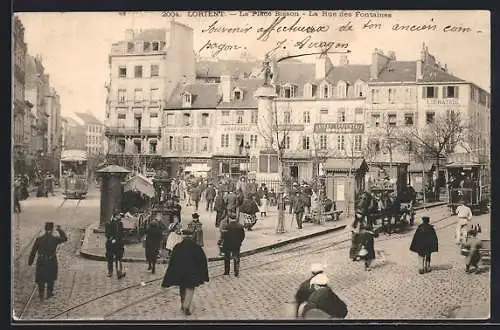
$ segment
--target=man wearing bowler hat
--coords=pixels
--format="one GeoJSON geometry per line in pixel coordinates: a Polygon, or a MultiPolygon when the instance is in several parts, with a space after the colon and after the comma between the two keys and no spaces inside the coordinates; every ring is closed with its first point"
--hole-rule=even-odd
{"type": "Polygon", "coordinates": [[[28,263],[31,267],[34,261],[35,255],[38,255],[36,263],[35,281],[38,286],[40,299],[43,300],[45,292],[45,283],[47,286],[47,298],[51,298],[54,294],[53,292],[54,288],[54,283],[57,279],[58,269],[56,250],[59,244],[67,241],[67,235],[57,224],[56,229],[59,235],[57,237],[53,234],[54,226],[54,222],[47,222],[45,225],[45,232],[42,236],[38,237],[35,241],[29,257],[28,263]]]}

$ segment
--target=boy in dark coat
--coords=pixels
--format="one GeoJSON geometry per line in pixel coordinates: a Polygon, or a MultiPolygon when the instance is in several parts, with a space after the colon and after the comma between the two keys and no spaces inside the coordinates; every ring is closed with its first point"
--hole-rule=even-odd
{"type": "Polygon", "coordinates": [[[430,223],[430,218],[425,215],[422,219],[423,223],[418,226],[413,237],[410,247],[410,251],[415,252],[419,255],[420,260],[419,261],[420,265],[419,274],[430,272],[431,253],[438,251],[438,240],[437,235],[434,228],[430,223]]]}
{"type": "Polygon", "coordinates": [[[224,275],[230,275],[230,258],[232,257],[234,260],[234,273],[236,277],[239,276],[240,252],[241,245],[245,237],[245,232],[242,225],[237,222],[236,216],[233,212],[229,217],[229,224],[225,228],[225,229],[222,233],[222,248],[224,255],[224,275]]]}
{"type": "Polygon", "coordinates": [[[42,236],[36,239],[30,254],[28,262],[30,266],[33,264],[35,256],[38,254],[36,265],[35,280],[38,286],[39,294],[39,299],[44,300],[45,284],[47,284],[47,299],[53,296],[54,283],[57,279],[58,271],[58,265],[56,251],[57,253],[57,246],[62,243],[67,241],[67,237],[64,231],[58,225],[56,229],[60,237],[56,237],[52,234],[54,226],[53,222],[47,222],[45,225],[45,234],[42,236]]]}
{"type": "Polygon", "coordinates": [[[198,286],[209,281],[208,266],[206,255],[201,247],[192,240],[192,232],[187,230],[182,230],[183,240],[174,247],[170,261],[162,283],[161,287],[179,286],[181,301],[181,309],[185,315],[191,315],[190,308],[194,293],[194,289],[198,286]]]}
{"type": "Polygon", "coordinates": [[[145,250],[146,257],[148,264],[148,271],[151,270],[152,274],[155,274],[155,267],[162,240],[163,240],[163,230],[164,225],[156,219],[153,219],[149,225],[146,233],[145,250]]]}
{"type": "Polygon", "coordinates": [[[482,247],[482,241],[477,237],[478,229],[474,228],[468,231],[468,237],[466,245],[469,249],[469,253],[466,257],[466,272],[469,273],[474,272],[478,273],[479,269],[478,264],[481,259],[480,250],[482,247]],[[473,271],[471,270],[471,266],[475,270],[473,271]]]}

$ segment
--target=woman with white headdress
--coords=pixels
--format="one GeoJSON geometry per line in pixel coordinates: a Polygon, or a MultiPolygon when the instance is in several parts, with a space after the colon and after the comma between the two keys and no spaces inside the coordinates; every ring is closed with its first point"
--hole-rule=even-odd
{"type": "Polygon", "coordinates": [[[318,274],[310,280],[312,292],[308,299],[307,303],[302,310],[302,317],[308,319],[314,318],[315,319],[344,319],[348,313],[347,305],[336,295],[328,285],[329,281],[327,275],[323,273],[318,274]]]}
{"type": "Polygon", "coordinates": [[[170,257],[172,251],[175,246],[176,245],[182,241],[181,228],[181,227],[180,223],[177,222],[170,224],[168,228],[169,234],[167,238],[166,247],[167,252],[169,257],[170,257]]]}

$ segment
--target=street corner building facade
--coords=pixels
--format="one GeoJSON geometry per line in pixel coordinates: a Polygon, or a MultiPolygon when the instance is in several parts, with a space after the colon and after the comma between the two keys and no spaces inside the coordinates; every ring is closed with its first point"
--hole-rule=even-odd
{"type": "MultiPolygon", "coordinates": [[[[282,175],[309,181],[315,176],[339,171],[334,159],[352,159],[357,165],[364,157],[369,166],[369,177],[374,176],[378,166],[394,165],[392,176],[404,181],[412,178],[423,187],[434,168],[432,158],[426,171],[413,169],[414,159],[405,146],[399,145],[387,153],[388,131],[395,127],[403,129],[419,129],[432,122],[438,116],[452,111],[460,113],[470,126],[469,140],[474,157],[484,162],[489,155],[490,141],[490,94],[473,83],[455,76],[432,55],[425,43],[414,59],[398,60],[394,52],[374,49],[370,64],[351,64],[346,53],[334,62],[329,56],[321,55],[311,64],[292,59],[270,63],[272,77],[266,86],[261,62],[249,59],[235,60],[205,59],[194,56],[193,29],[178,22],[169,22],[165,28],[140,31],[127,30],[125,39],[112,45],[109,58],[110,78],[106,119],[106,135],[109,146],[108,157],[156,159],[173,175],[184,172],[238,177],[242,174],[251,174],[260,182],[278,182],[282,175]],[[277,149],[282,150],[282,174],[277,149]],[[277,139],[281,140],[281,148],[277,148],[277,139]]],[[[335,200],[345,199],[347,186],[339,177],[335,200]]],[[[449,158],[472,155],[457,148],[449,158]]]]}
{"type": "Polygon", "coordinates": [[[24,40],[25,31],[22,23],[16,15],[13,24],[13,95],[13,164],[14,174],[25,174],[34,179],[39,171],[50,171],[57,173],[61,149],[62,129],[61,104],[59,95],[55,88],[51,86],[49,73],[45,70],[41,56],[37,55],[33,56],[29,54],[27,45],[24,40]]]}

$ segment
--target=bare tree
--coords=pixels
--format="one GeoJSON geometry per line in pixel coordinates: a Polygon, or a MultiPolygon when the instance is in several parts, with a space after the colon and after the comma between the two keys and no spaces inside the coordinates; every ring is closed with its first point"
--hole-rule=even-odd
{"type": "Polygon", "coordinates": [[[278,194],[278,218],[276,226],[276,233],[285,233],[285,215],[283,201],[283,196],[285,192],[284,153],[289,146],[290,131],[292,127],[291,121],[292,115],[289,102],[287,108],[289,115],[290,118],[285,118],[284,112],[282,115],[278,115],[277,104],[273,102],[272,109],[272,115],[270,120],[261,119],[261,127],[258,127],[258,133],[264,140],[267,147],[277,154],[278,164],[279,189],[278,194]]]}
{"type": "Polygon", "coordinates": [[[356,135],[352,134],[344,135],[344,147],[343,149],[344,157],[348,158],[350,162],[348,171],[347,200],[348,198],[347,211],[347,216],[350,216],[350,210],[351,202],[354,204],[356,196],[355,195],[354,190],[352,186],[352,174],[353,176],[352,170],[354,166],[355,159],[359,157],[362,149],[362,145],[361,140],[356,141],[356,135]]]}
{"type": "MultiPolygon", "coordinates": [[[[461,143],[466,140],[467,127],[461,117],[461,112],[449,111],[445,114],[436,116],[433,122],[426,123],[426,126],[420,129],[416,128],[407,131],[408,140],[412,141],[413,146],[422,148],[427,153],[436,161],[436,171],[439,175],[440,163],[440,159],[445,158],[451,153],[453,153],[456,147],[461,143]]],[[[439,183],[435,185],[435,198],[439,200],[440,189],[439,183]]]]}

